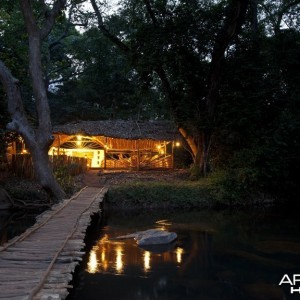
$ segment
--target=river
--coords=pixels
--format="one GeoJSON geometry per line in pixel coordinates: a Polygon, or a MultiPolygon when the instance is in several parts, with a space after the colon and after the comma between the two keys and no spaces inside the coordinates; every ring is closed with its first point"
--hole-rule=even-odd
{"type": "Polygon", "coordinates": [[[22,210],[0,210],[0,246],[6,242],[14,237],[19,235],[25,231],[26,229],[35,224],[36,220],[36,216],[42,212],[36,211],[25,212],[22,210]]]}
{"type": "Polygon", "coordinates": [[[300,274],[300,222],[297,211],[289,212],[281,209],[257,210],[213,211],[208,210],[196,211],[134,211],[128,212],[106,211],[98,222],[88,231],[88,253],[75,274],[74,287],[67,299],[74,300],[118,299],[123,300],[185,300],[200,299],[209,300],[278,299],[300,299],[300,282],[293,282],[293,274],[300,274]],[[116,241],[111,238],[118,236],[150,228],[157,228],[177,232],[178,238],[176,242],[168,246],[152,249],[140,249],[133,240],[116,241]]]}

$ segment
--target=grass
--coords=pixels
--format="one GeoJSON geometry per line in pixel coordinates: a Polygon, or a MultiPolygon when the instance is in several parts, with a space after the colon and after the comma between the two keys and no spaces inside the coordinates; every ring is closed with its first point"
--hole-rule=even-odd
{"type": "Polygon", "coordinates": [[[197,180],[176,180],[172,182],[168,181],[138,181],[111,186],[107,195],[107,203],[111,206],[127,209],[136,208],[180,208],[184,209],[195,208],[216,208],[256,206],[273,205],[275,200],[264,194],[249,188],[248,185],[235,179],[235,177],[230,176],[225,172],[216,172],[208,177],[197,180]]]}
{"type": "Polygon", "coordinates": [[[107,202],[111,206],[117,206],[121,208],[195,208],[193,207],[204,208],[211,207],[216,204],[213,195],[213,186],[209,180],[203,179],[204,180],[194,182],[190,181],[162,182],[157,181],[147,182],[136,182],[126,183],[111,187],[107,195],[107,202]]]}

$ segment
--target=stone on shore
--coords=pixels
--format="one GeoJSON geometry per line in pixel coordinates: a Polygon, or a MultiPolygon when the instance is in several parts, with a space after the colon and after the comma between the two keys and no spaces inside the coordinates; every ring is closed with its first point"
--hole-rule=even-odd
{"type": "Polygon", "coordinates": [[[174,232],[170,232],[162,230],[156,229],[149,229],[149,230],[137,232],[135,233],[117,237],[117,239],[127,239],[134,238],[139,246],[153,245],[157,245],[168,244],[172,242],[176,239],[177,239],[177,234],[174,232]]]}

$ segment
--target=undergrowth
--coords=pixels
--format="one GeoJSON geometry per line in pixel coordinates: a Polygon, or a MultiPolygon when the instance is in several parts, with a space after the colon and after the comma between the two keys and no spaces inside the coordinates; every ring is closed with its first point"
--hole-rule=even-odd
{"type": "Polygon", "coordinates": [[[125,208],[140,208],[144,207],[153,208],[177,208],[208,207],[213,206],[214,202],[212,195],[211,184],[206,180],[195,182],[190,182],[186,181],[173,183],[167,182],[160,182],[156,181],[152,182],[138,182],[127,183],[116,186],[112,186],[109,190],[107,197],[107,201],[110,205],[125,208]]]}
{"type": "Polygon", "coordinates": [[[246,184],[237,180],[236,175],[230,175],[225,172],[216,172],[206,178],[179,181],[169,182],[152,181],[144,182],[139,181],[122,184],[110,187],[107,196],[107,201],[108,205],[127,209],[134,208],[211,208],[238,207],[271,204],[269,199],[264,194],[249,188],[246,184]]]}

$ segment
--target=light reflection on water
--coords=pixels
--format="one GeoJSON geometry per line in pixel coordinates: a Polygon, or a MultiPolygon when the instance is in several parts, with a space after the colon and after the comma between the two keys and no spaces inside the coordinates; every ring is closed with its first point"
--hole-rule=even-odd
{"type": "Polygon", "coordinates": [[[149,214],[141,213],[125,215],[114,212],[106,219],[104,224],[99,230],[99,237],[92,247],[88,255],[86,263],[80,273],[80,282],[74,289],[68,300],[96,300],[100,299],[123,300],[261,300],[289,300],[300,299],[300,295],[290,295],[288,286],[278,286],[280,280],[284,274],[300,274],[300,221],[297,214],[286,215],[282,212],[268,213],[259,211],[249,212],[226,212],[202,211],[200,212],[181,212],[149,214]],[[139,248],[134,240],[113,240],[118,236],[145,230],[151,228],[158,228],[176,232],[179,236],[175,243],[161,247],[139,248]]]}
{"type": "Polygon", "coordinates": [[[97,272],[98,270],[98,262],[95,249],[92,249],[90,252],[89,259],[87,267],[88,267],[87,269],[89,273],[93,273],[92,274],[97,272]]]}
{"type": "Polygon", "coordinates": [[[121,245],[117,245],[117,247],[115,249],[116,255],[116,259],[115,266],[116,272],[117,274],[121,274],[123,272],[124,264],[122,259],[123,257],[123,247],[121,245]]]}
{"type": "Polygon", "coordinates": [[[149,251],[145,251],[143,255],[144,261],[144,271],[147,272],[150,270],[150,265],[151,253],[149,251]]]}
{"type": "Polygon", "coordinates": [[[177,247],[174,244],[163,246],[150,247],[150,251],[146,249],[139,248],[133,239],[121,241],[117,241],[109,238],[108,234],[105,234],[92,248],[89,254],[86,271],[91,274],[100,273],[108,273],[118,275],[126,274],[129,268],[136,267],[140,275],[146,275],[151,269],[151,264],[175,263],[179,266],[182,262],[182,257],[184,252],[183,248],[177,247]]]}
{"type": "Polygon", "coordinates": [[[176,256],[178,265],[179,264],[182,262],[182,255],[184,252],[185,251],[181,248],[179,246],[176,250],[176,256]]]}

